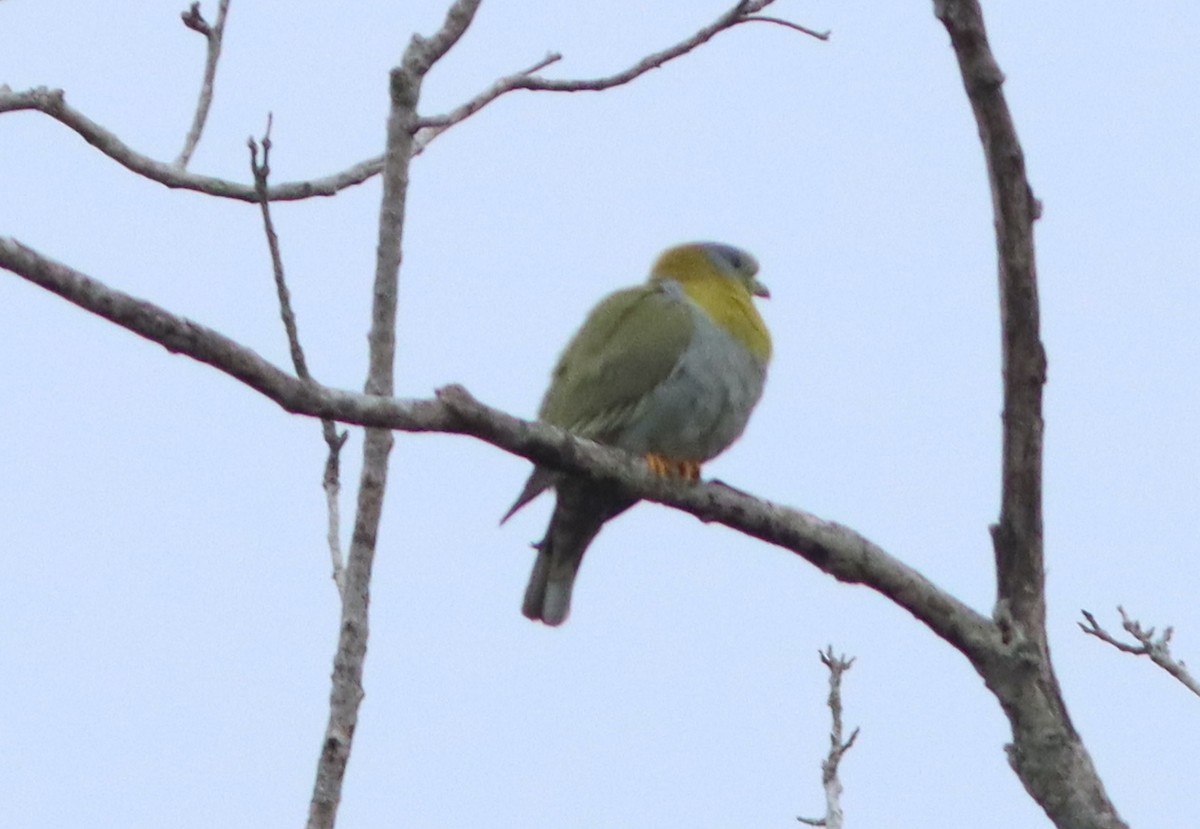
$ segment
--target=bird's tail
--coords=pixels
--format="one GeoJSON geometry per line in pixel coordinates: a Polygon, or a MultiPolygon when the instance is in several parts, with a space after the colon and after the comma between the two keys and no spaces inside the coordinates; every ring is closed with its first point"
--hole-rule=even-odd
{"type": "Polygon", "coordinates": [[[617,497],[610,489],[592,484],[566,480],[559,483],[554,513],[545,537],[535,545],[537,556],[524,599],[522,611],[527,618],[553,626],[559,625],[568,617],[573,585],[585,552],[606,521],[622,512],[634,503],[632,499],[617,497]]]}
{"type": "Polygon", "coordinates": [[[545,537],[535,545],[537,556],[525,594],[522,612],[527,618],[553,626],[559,625],[568,617],[573,586],[586,549],[601,529],[603,520],[595,520],[594,515],[580,515],[568,520],[563,516],[561,508],[557,506],[545,537]]]}

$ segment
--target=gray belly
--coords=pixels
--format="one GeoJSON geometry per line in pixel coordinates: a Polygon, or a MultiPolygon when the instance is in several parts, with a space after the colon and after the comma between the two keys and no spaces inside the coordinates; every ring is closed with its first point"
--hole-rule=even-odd
{"type": "Polygon", "coordinates": [[[635,454],[658,453],[675,459],[705,461],[718,455],[741,435],[753,408],[761,395],[765,378],[765,365],[699,310],[694,310],[696,325],[693,341],[669,377],[643,403],[643,412],[616,442],[635,454]]]}

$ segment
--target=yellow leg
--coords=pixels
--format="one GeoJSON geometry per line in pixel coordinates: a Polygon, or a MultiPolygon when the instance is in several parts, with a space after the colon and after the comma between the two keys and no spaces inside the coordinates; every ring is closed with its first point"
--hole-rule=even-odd
{"type": "Polygon", "coordinates": [[[688,481],[698,481],[700,477],[701,465],[698,461],[690,460],[676,460],[657,453],[648,453],[644,458],[651,472],[661,477],[678,477],[688,481]]]}
{"type": "Polygon", "coordinates": [[[701,466],[700,462],[692,460],[687,460],[678,462],[678,471],[681,477],[688,481],[695,482],[700,479],[701,466]]]}

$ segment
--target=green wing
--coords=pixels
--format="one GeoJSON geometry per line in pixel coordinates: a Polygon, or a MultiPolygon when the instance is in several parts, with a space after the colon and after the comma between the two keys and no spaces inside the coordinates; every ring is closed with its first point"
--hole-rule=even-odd
{"type": "Polygon", "coordinates": [[[659,285],[647,285],[616,292],[595,307],[560,358],[538,415],[542,420],[599,441],[611,440],[636,413],[637,405],[670,375],[693,335],[693,319],[683,300],[664,292],[659,285]]]}

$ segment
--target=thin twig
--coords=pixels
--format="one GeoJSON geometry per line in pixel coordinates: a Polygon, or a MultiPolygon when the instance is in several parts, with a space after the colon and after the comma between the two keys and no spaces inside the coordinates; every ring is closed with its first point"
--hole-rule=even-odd
{"type": "Polygon", "coordinates": [[[204,74],[192,125],[185,139],[184,145],[173,166],[185,170],[201,137],[211,105],[213,96],[215,76],[222,46],[225,23],[230,0],[220,0],[215,23],[210,27],[204,19],[200,11],[199,2],[193,2],[188,11],[181,14],[185,26],[206,36],[207,54],[204,74]]]}
{"type": "MultiPolygon", "coordinates": [[[[269,156],[272,145],[270,134],[273,119],[269,113],[266,130],[262,139],[262,163],[258,163],[258,143],[252,138],[248,139],[252,171],[271,257],[281,316],[288,341],[291,358],[298,377],[305,381],[312,381],[298,334],[298,328],[285,277],[279,244],[270,211],[270,203],[266,196],[270,171],[269,156]]],[[[329,449],[322,478],[327,510],[327,540],[332,563],[332,576],[340,595],[344,593],[344,559],[340,544],[340,453],[348,437],[347,430],[338,434],[334,420],[321,418],[322,435],[329,449]]]]}
{"type": "Polygon", "coordinates": [[[844,656],[834,656],[831,644],[826,650],[818,653],[822,663],[830,672],[829,682],[830,688],[827,702],[831,712],[830,750],[822,765],[822,782],[826,799],[826,812],[824,818],[811,818],[797,817],[798,821],[806,825],[824,827],[828,829],[842,829],[844,817],[840,799],[843,789],[838,773],[841,760],[854,744],[859,734],[859,728],[855,728],[848,739],[843,742],[843,711],[841,695],[841,676],[851,668],[855,660],[844,656]]]}
{"type": "Polygon", "coordinates": [[[1192,692],[1200,697],[1200,684],[1190,674],[1183,661],[1174,659],[1171,655],[1169,645],[1174,631],[1172,627],[1165,628],[1162,634],[1156,637],[1156,628],[1143,628],[1140,622],[1129,617],[1123,607],[1118,606],[1123,629],[1138,642],[1136,646],[1116,639],[1100,625],[1093,614],[1085,610],[1081,612],[1089,624],[1078,623],[1083,632],[1099,639],[1126,653],[1149,657],[1152,662],[1167,672],[1192,692]]]}
{"type": "Polygon", "coordinates": [[[751,22],[756,21],[769,23],[789,28],[804,34],[823,41],[828,41],[831,36],[831,30],[820,32],[804,26],[784,19],[771,16],[759,15],[745,17],[742,22],[751,22]]]}

